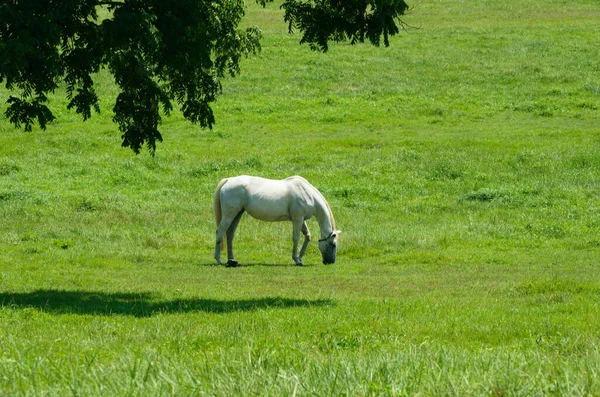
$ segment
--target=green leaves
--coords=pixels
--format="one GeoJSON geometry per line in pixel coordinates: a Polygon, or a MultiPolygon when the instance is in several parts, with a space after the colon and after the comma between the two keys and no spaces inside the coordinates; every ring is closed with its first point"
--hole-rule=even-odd
{"type": "MultiPolygon", "coordinates": [[[[234,76],[240,72],[239,65],[241,58],[260,51],[261,30],[257,27],[237,29],[244,14],[244,0],[126,0],[117,2],[98,0],[22,0],[3,3],[0,7],[0,82],[4,82],[9,90],[20,90],[20,96],[11,96],[6,115],[15,126],[31,131],[35,120],[43,130],[54,117],[46,105],[46,93],[54,91],[64,80],[69,101],[67,108],[75,110],[85,120],[91,117],[92,109],[99,113],[99,101],[91,75],[108,66],[120,90],[113,108],[115,121],[122,133],[123,145],[138,153],[145,144],[152,154],[156,149],[156,141],[163,141],[157,126],[161,123],[161,109],[167,116],[173,108],[172,100],[177,101],[187,119],[210,129],[216,120],[210,105],[221,91],[221,79],[227,75],[234,76]],[[100,22],[97,11],[103,8],[108,16],[100,22]]],[[[311,48],[326,51],[328,40],[349,40],[353,43],[367,40],[378,46],[381,35],[388,46],[388,36],[398,33],[399,16],[408,8],[404,0],[327,0],[313,1],[289,0],[282,4],[290,30],[298,29],[304,32],[301,43],[309,43],[311,48]]],[[[270,0],[256,0],[264,6],[270,0]]]]}
{"type": "Polygon", "coordinates": [[[90,25],[94,23],[88,19],[95,17],[95,1],[85,0],[40,1],[24,0],[3,3],[0,7],[0,82],[6,81],[6,87],[10,90],[21,90],[20,97],[11,96],[7,102],[10,105],[5,114],[16,127],[24,126],[26,131],[31,131],[35,119],[42,129],[55,118],[46,105],[46,94],[55,90],[62,78],[66,79],[69,95],[73,100],[69,105],[88,118],[90,114],[89,108],[93,105],[97,110],[97,98],[91,86],[90,73],[98,70],[100,60],[96,57],[89,56],[95,52],[91,50],[83,54],[76,52],[89,47],[90,25]],[[71,94],[79,84],[81,86],[74,98],[71,94]]]}
{"type": "Polygon", "coordinates": [[[7,101],[10,105],[6,112],[6,115],[12,124],[19,128],[23,126],[26,131],[30,132],[32,129],[33,120],[36,119],[42,129],[45,129],[47,123],[55,119],[55,118],[47,107],[42,103],[47,101],[45,96],[39,96],[30,102],[13,96],[11,96],[7,101]]]}
{"type": "Polygon", "coordinates": [[[389,37],[399,33],[399,27],[405,24],[399,19],[409,7],[404,0],[285,0],[282,7],[285,11],[284,19],[288,24],[290,32],[296,29],[304,32],[300,43],[308,43],[313,50],[328,51],[328,41],[340,41],[349,40],[353,44],[367,40],[376,46],[380,46],[380,41],[383,36],[385,46],[389,46],[389,37]]]}

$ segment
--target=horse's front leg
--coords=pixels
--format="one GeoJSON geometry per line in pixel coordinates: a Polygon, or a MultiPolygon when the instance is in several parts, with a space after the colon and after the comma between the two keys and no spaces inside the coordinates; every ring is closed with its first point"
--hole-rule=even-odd
{"type": "Polygon", "coordinates": [[[304,221],[302,225],[301,231],[304,236],[304,241],[302,246],[300,250],[299,257],[300,262],[302,262],[302,259],[306,251],[308,245],[311,240],[311,237],[310,232],[305,221],[304,221]]]}
{"type": "Polygon", "coordinates": [[[301,217],[300,219],[292,219],[293,227],[293,243],[292,258],[296,264],[296,265],[301,266],[303,265],[301,258],[298,254],[298,246],[300,234],[304,221],[301,217]]]}

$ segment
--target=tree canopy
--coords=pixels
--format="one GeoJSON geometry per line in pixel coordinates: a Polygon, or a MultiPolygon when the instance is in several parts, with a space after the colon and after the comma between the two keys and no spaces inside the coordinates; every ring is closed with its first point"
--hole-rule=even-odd
{"type": "MultiPolygon", "coordinates": [[[[8,90],[17,94],[9,97],[6,115],[12,124],[29,132],[36,121],[43,130],[55,117],[47,106],[47,96],[65,82],[69,102],[67,107],[74,110],[86,120],[92,116],[92,109],[99,113],[99,100],[91,76],[105,66],[113,76],[120,91],[115,101],[113,119],[122,133],[123,145],[138,153],[145,144],[153,154],[162,137],[158,129],[161,108],[167,116],[173,108],[172,100],[178,103],[186,119],[205,127],[211,127],[215,121],[210,105],[221,91],[222,77],[239,74],[241,58],[260,50],[261,30],[257,27],[240,30],[239,25],[244,15],[244,0],[0,0],[0,83],[4,82],[8,90]],[[106,8],[110,16],[101,19],[97,13],[106,8]]],[[[385,46],[389,46],[389,37],[398,33],[403,24],[400,18],[408,8],[404,0],[284,0],[281,6],[290,31],[299,30],[302,34],[300,43],[307,43],[314,50],[327,51],[329,41],[369,42],[379,47],[382,38],[385,46]]],[[[263,6],[274,0],[255,0],[263,6]]]]}

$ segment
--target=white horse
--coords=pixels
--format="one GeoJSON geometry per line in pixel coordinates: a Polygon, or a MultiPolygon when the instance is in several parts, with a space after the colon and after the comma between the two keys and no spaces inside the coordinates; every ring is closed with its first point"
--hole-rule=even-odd
{"type": "Polygon", "coordinates": [[[251,176],[239,176],[223,179],[219,182],[214,195],[214,210],[217,223],[215,257],[217,264],[221,264],[221,250],[224,236],[227,236],[228,267],[235,267],[239,263],[234,259],[233,250],[233,239],[241,217],[246,210],[253,218],[265,221],[291,221],[293,225],[293,243],[292,258],[298,266],[303,266],[302,260],[311,237],[306,221],[314,215],[320,227],[321,235],[319,246],[324,264],[330,264],[335,263],[339,231],[335,228],[335,222],[329,204],[320,192],[306,180],[299,176],[293,176],[283,180],[274,180],[251,176]],[[304,236],[304,241],[298,255],[298,246],[301,231],[304,236]]]}

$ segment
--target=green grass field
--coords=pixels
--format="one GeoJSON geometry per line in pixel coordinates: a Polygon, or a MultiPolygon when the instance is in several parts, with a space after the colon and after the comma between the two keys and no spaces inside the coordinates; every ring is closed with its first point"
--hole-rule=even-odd
{"type": "MultiPolygon", "coordinates": [[[[20,132],[0,116],[0,395],[196,396],[267,395],[421,395],[600,396],[600,3],[596,0],[565,1],[551,0],[496,1],[418,0],[405,20],[413,27],[392,40],[390,48],[335,43],[325,55],[298,44],[299,35],[289,35],[277,4],[263,9],[250,2],[246,22],[263,28],[263,52],[242,62],[242,75],[227,81],[215,107],[217,123],[211,132],[190,124],[177,112],[162,122],[164,140],[154,157],[120,148],[120,134],[111,120],[116,90],[107,72],[96,76],[103,110],[86,123],[66,108],[65,92],[56,91],[49,102],[57,118],[46,131],[20,132]],[[219,179],[241,173],[280,178],[296,174],[306,177],[328,197],[341,233],[337,264],[322,266],[316,242],[311,243],[302,268],[292,265],[290,223],[267,224],[244,216],[238,232],[235,256],[243,266],[232,269],[213,265],[214,229],[212,194],[219,179]]],[[[319,227],[313,219],[308,225],[315,236],[319,227]]],[[[0,104],[11,94],[1,89],[0,104]]]]}

